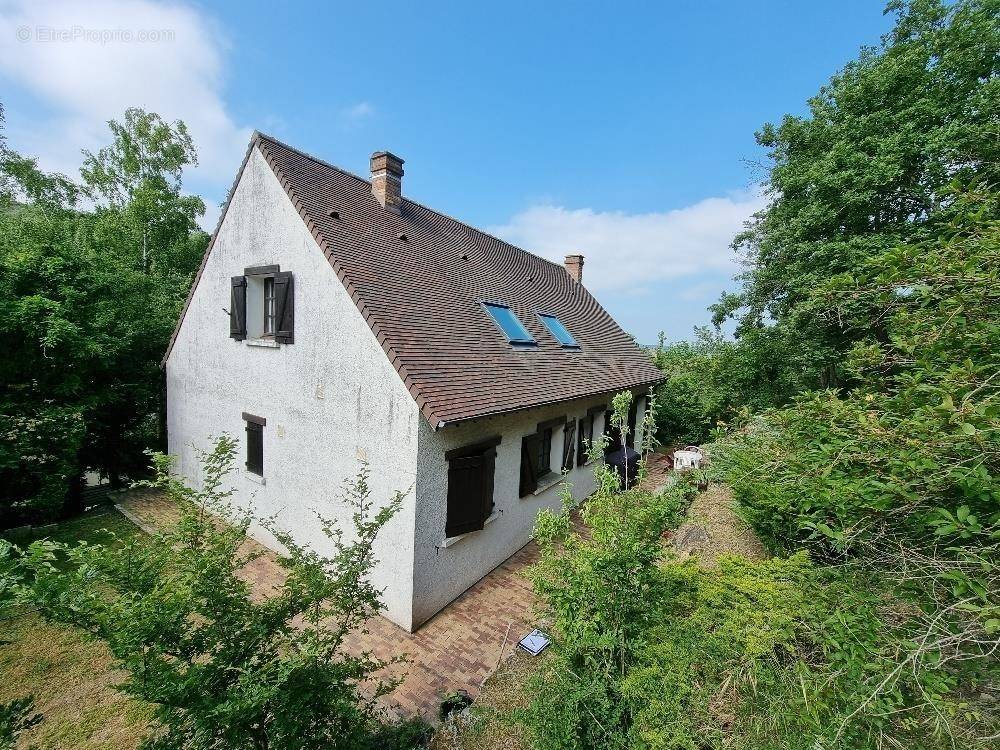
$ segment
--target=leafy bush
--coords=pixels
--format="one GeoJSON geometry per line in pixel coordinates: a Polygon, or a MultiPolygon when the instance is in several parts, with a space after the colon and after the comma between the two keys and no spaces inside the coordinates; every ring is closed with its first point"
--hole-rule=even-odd
{"type": "MultiPolygon", "coordinates": [[[[601,461],[595,461],[596,490],[578,512],[583,531],[575,529],[573,499],[567,487],[560,512],[541,511],[536,524],[535,538],[540,548],[540,559],[531,574],[542,603],[542,616],[551,622],[552,644],[542,668],[529,687],[534,698],[522,717],[538,750],[574,747],[624,747],[625,731],[631,722],[630,707],[621,697],[621,683],[634,661],[643,633],[651,626],[664,591],[658,566],[665,554],[660,536],[678,519],[690,491],[681,483],[657,498],[639,489],[620,491],[618,476],[601,461]]],[[[631,394],[626,392],[613,398],[613,424],[615,430],[626,431],[631,394]]],[[[653,410],[648,410],[643,434],[651,439],[653,410]]],[[[595,459],[603,453],[604,438],[590,448],[595,459]]],[[[645,469],[640,465],[638,474],[641,479],[645,469]]]]}
{"type": "MultiPolygon", "coordinates": [[[[1000,302],[1000,222],[982,219],[993,212],[994,194],[976,191],[952,196],[954,218],[925,240],[894,247],[858,266],[854,273],[837,276],[814,292],[813,306],[868,335],[859,337],[847,365],[857,386],[845,395],[830,391],[803,394],[789,408],[762,413],[716,444],[715,455],[729,478],[748,520],[776,551],[808,546],[823,560],[846,563],[845,571],[879,572],[880,587],[899,609],[913,613],[891,628],[883,629],[866,661],[872,666],[854,677],[869,695],[858,696],[857,715],[873,722],[891,696],[897,712],[904,712],[918,744],[951,734],[970,744],[988,735],[986,727],[997,725],[996,708],[974,696],[996,689],[1000,643],[1000,419],[1000,325],[995,314],[1000,302]],[[969,731],[971,714],[983,730],[969,731]],[[877,316],[884,335],[870,324],[877,316]]],[[[899,741],[908,734],[906,721],[882,730],[899,741]]]]}
{"type": "Polygon", "coordinates": [[[749,333],[738,341],[732,341],[706,328],[698,328],[695,340],[665,345],[661,342],[654,354],[655,362],[667,378],[656,390],[656,425],[658,442],[670,446],[704,443],[714,430],[745,412],[754,412],[786,402],[797,388],[782,365],[786,355],[776,348],[778,342],[749,333]]]}
{"type": "Polygon", "coordinates": [[[168,457],[156,457],[157,485],[167,490],[182,512],[177,527],[157,535],[136,535],[115,546],[49,544],[42,556],[34,544],[20,563],[31,572],[31,598],[47,617],[80,626],[105,641],[128,677],[121,689],[138,699],[154,704],[162,730],[145,741],[148,748],[223,750],[227,748],[375,748],[416,741],[420,735],[412,724],[390,726],[380,720],[375,701],[393,689],[397,683],[378,674],[394,661],[346,651],[343,640],[378,612],[381,592],[370,583],[374,539],[400,506],[401,494],[376,508],[367,483],[367,467],[344,488],[342,500],[353,512],[353,526],[346,532],[320,516],[319,520],[333,547],[328,556],[298,544],[276,529],[272,529],[290,552],[281,562],[287,575],[277,591],[263,598],[256,596],[243,569],[264,552],[246,536],[251,523],[269,523],[230,508],[224,482],[235,457],[235,441],[223,436],[204,458],[200,490],[191,489],[170,474],[168,457]]]}

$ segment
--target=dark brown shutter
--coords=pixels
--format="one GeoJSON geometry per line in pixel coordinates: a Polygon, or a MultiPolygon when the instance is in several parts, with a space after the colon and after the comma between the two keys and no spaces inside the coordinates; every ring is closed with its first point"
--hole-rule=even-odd
{"type": "Polygon", "coordinates": [[[246,294],[247,284],[245,276],[233,276],[231,280],[230,325],[230,336],[234,339],[243,341],[246,337],[246,294]]]}
{"type": "Polygon", "coordinates": [[[481,475],[482,476],[481,491],[481,511],[483,522],[492,515],[494,506],[494,481],[496,450],[491,448],[482,455],[483,463],[481,475]]]}
{"type": "Polygon", "coordinates": [[[292,274],[288,272],[282,272],[274,274],[275,313],[275,340],[280,343],[294,343],[294,286],[292,274]]]}
{"type": "Polygon", "coordinates": [[[534,492],[537,488],[538,467],[537,465],[541,436],[537,433],[522,437],[519,496],[524,497],[534,492]]]}
{"type": "Polygon", "coordinates": [[[563,454],[562,469],[568,471],[574,468],[576,444],[575,445],[576,426],[575,421],[571,421],[566,424],[564,431],[563,454]]]}
{"type": "Polygon", "coordinates": [[[258,475],[263,475],[263,427],[261,424],[248,421],[246,425],[247,451],[246,467],[248,471],[258,475]]]}
{"type": "Polygon", "coordinates": [[[447,515],[445,534],[450,537],[482,529],[493,508],[493,485],[496,449],[490,448],[483,454],[454,458],[449,461],[448,478],[447,515]]]}
{"type": "Polygon", "coordinates": [[[583,466],[587,460],[587,452],[589,449],[588,440],[592,441],[593,416],[589,415],[580,419],[578,424],[577,441],[577,466],[583,466]]]}

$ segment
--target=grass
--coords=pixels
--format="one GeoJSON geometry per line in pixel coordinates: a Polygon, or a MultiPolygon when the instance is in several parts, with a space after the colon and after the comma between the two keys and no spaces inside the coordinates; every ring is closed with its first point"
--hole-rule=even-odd
{"type": "MultiPolygon", "coordinates": [[[[114,687],[126,676],[113,668],[112,658],[104,644],[89,638],[82,630],[67,626],[47,623],[34,613],[22,611],[0,621],[4,644],[0,646],[0,703],[29,695],[34,697],[36,713],[42,714],[43,721],[20,738],[18,747],[42,750],[132,750],[140,745],[152,718],[152,708],[127,697],[114,687]]],[[[99,510],[62,524],[37,528],[7,537],[16,544],[23,545],[42,538],[69,543],[84,541],[108,544],[141,532],[115,510],[99,510]]]]}
{"type": "Polygon", "coordinates": [[[469,716],[447,722],[441,726],[431,742],[429,750],[479,750],[486,748],[493,750],[528,750],[529,745],[522,728],[510,719],[512,710],[525,708],[531,699],[526,686],[531,676],[545,658],[544,654],[540,657],[533,657],[516,649],[513,654],[486,680],[469,716]]]}

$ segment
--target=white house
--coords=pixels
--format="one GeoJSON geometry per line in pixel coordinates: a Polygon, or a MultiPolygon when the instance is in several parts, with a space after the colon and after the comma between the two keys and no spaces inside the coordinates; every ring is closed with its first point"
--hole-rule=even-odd
{"type": "MultiPolygon", "coordinates": [[[[375,498],[388,499],[395,490],[408,490],[403,508],[380,537],[376,582],[385,589],[385,616],[411,632],[527,542],[538,510],[559,505],[558,483],[565,472],[578,498],[593,490],[582,442],[603,430],[611,394],[629,388],[640,397],[661,374],[581,284],[583,256],[568,256],[564,268],[402,197],[402,160],[384,151],[371,156],[371,180],[359,178],[261,134],[255,133],[164,359],[167,379],[169,448],[182,474],[197,482],[197,452],[221,433],[244,436],[245,463],[233,477],[236,502],[271,517],[298,540],[322,548],[327,543],[313,512],[349,521],[336,499],[339,488],[368,460],[375,498]]],[[[263,529],[254,530],[263,544],[281,548],[263,529]]]]}

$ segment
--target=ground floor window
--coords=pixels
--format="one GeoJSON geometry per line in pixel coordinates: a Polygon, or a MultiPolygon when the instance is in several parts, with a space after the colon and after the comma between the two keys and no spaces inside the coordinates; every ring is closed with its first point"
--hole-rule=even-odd
{"type": "Polygon", "coordinates": [[[606,409],[605,404],[589,409],[586,415],[579,420],[577,439],[578,443],[577,448],[577,466],[584,466],[588,460],[588,454],[593,443],[594,437],[594,426],[597,415],[603,413],[606,409]]]}
{"type": "Polygon", "coordinates": [[[243,413],[243,418],[246,423],[246,460],[245,464],[247,471],[263,477],[263,429],[267,422],[264,418],[249,414],[243,413]]]}
{"type": "Polygon", "coordinates": [[[498,436],[478,443],[449,451],[445,455],[448,465],[447,513],[445,531],[446,537],[452,537],[482,529],[493,512],[494,505],[493,501],[496,448],[502,439],[498,436]]]}
{"type": "Polygon", "coordinates": [[[535,432],[522,438],[519,496],[524,497],[536,491],[540,480],[552,473],[551,462],[552,441],[553,429],[566,423],[566,416],[546,421],[538,425],[535,432]]]}

